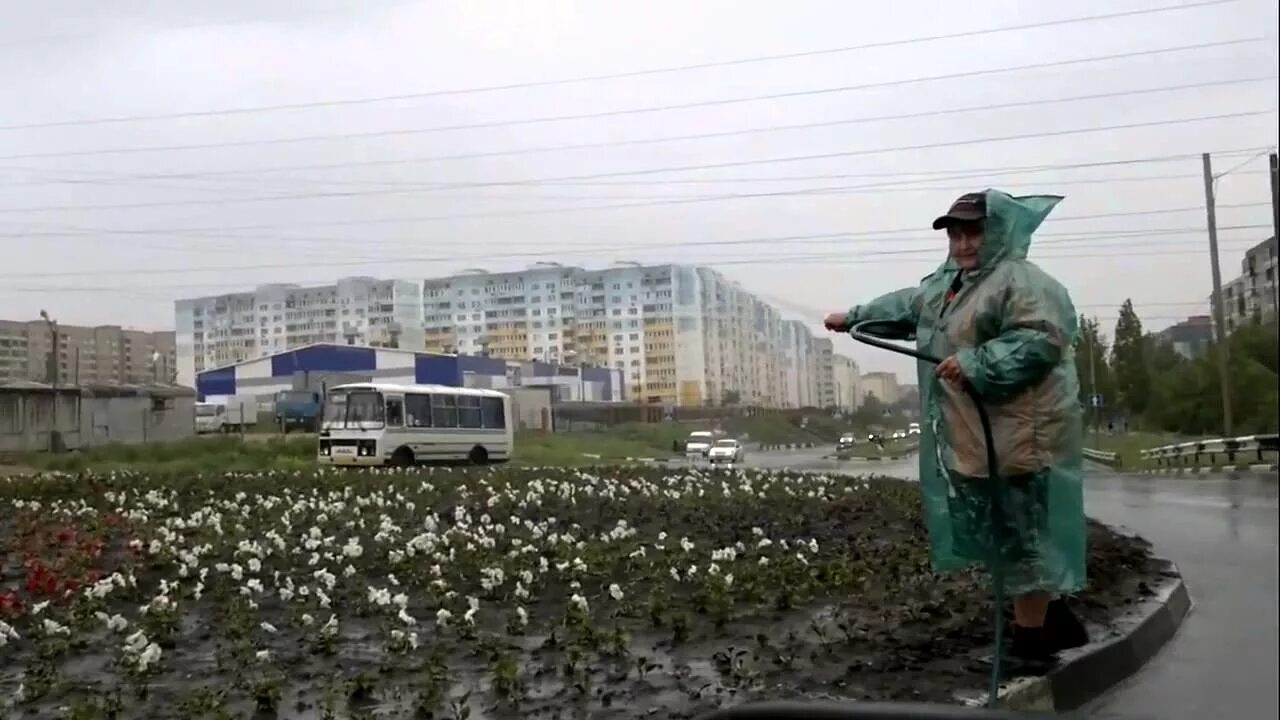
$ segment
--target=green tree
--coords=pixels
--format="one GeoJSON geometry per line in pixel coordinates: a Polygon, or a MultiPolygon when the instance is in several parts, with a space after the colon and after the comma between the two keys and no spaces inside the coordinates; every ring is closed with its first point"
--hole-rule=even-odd
{"type": "Polygon", "coordinates": [[[1111,365],[1113,369],[1117,396],[1115,404],[1134,418],[1142,416],[1147,407],[1151,386],[1151,379],[1147,361],[1147,349],[1149,342],[1143,333],[1141,321],[1138,317],[1131,301],[1127,298],[1121,306],[1115,329],[1113,345],[1111,351],[1111,365]]]}
{"type": "MultiPolygon", "coordinates": [[[[1147,422],[1166,431],[1201,436],[1223,433],[1223,422],[1217,346],[1212,346],[1200,357],[1191,362],[1176,356],[1172,349],[1150,341],[1151,394],[1146,414],[1147,422]]],[[[1230,358],[1228,381],[1233,407],[1233,434],[1241,435],[1276,432],[1280,424],[1280,383],[1277,376],[1278,340],[1274,324],[1250,323],[1239,328],[1227,339],[1230,358]]]]}

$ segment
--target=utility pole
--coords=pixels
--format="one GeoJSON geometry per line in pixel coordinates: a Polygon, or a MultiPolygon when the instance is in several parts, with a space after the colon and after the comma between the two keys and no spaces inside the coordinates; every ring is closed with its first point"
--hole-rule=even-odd
{"type": "MultiPolygon", "coordinates": [[[[1273,242],[1280,243],[1280,167],[1278,167],[1278,157],[1277,153],[1270,153],[1269,158],[1269,171],[1272,209],[1273,213],[1273,242]]],[[[1280,325],[1280,247],[1277,247],[1276,253],[1272,258],[1271,277],[1273,293],[1273,308],[1276,322],[1280,325]]]]}
{"type": "Polygon", "coordinates": [[[1094,433],[1094,448],[1100,448],[1100,415],[1101,395],[1097,390],[1096,357],[1099,352],[1097,340],[1098,325],[1096,315],[1093,319],[1093,327],[1090,336],[1089,361],[1090,383],[1090,403],[1092,410],[1094,433]]]}
{"type": "Polygon", "coordinates": [[[1233,424],[1230,398],[1229,375],[1229,352],[1225,322],[1225,314],[1222,300],[1221,275],[1218,252],[1215,202],[1214,193],[1214,180],[1210,153],[1203,153],[1202,158],[1204,186],[1206,199],[1207,221],[1213,290],[1213,308],[1216,332],[1219,377],[1223,414],[1223,429],[1225,437],[1231,437],[1233,424]]]}

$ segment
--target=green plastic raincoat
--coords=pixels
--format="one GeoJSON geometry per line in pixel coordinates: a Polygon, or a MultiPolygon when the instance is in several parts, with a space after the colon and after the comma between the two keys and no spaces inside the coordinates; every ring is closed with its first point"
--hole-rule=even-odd
{"type": "Polygon", "coordinates": [[[979,267],[965,274],[963,285],[944,311],[944,297],[959,270],[950,258],[917,287],[895,291],[851,310],[846,319],[850,325],[870,320],[895,322],[916,328],[913,334],[890,339],[915,340],[920,351],[940,359],[955,355],[970,385],[981,395],[991,421],[998,463],[998,481],[990,482],[983,433],[975,405],[962,388],[936,378],[932,363],[918,363],[922,418],[919,461],[923,499],[933,567],[941,572],[980,563],[1001,562],[1005,587],[1015,595],[1038,590],[1064,594],[1084,587],[1087,531],[1083,507],[1083,430],[1072,344],[1078,331],[1075,309],[1066,289],[1027,258],[1032,234],[1062,198],[1055,196],[1017,197],[987,189],[985,235],[979,254],[979,267]],[[998,515],[992,512],[993,499],[1003,507],[998,515]]]}

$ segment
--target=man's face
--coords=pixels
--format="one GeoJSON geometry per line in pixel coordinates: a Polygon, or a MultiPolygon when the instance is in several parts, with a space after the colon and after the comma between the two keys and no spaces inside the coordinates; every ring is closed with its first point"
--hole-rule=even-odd
{"type": "Polygon", "coordinates": [[[961,270],[972,270],[978,267],[980,249],[983,241],[984,233],[981,221],[957,222],[947,227],[950,256],[961,270]]]}

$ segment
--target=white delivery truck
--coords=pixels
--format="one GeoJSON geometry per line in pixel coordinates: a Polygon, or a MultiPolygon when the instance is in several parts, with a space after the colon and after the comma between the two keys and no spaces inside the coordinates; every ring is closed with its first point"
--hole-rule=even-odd
{"type": "Polygon", "coordinates": [[[196,405],[196,433],[229,433],[251,428],[256,425],[258,417],[258,402],[255,396],[249,395],[210,397],[196,405]]]}

